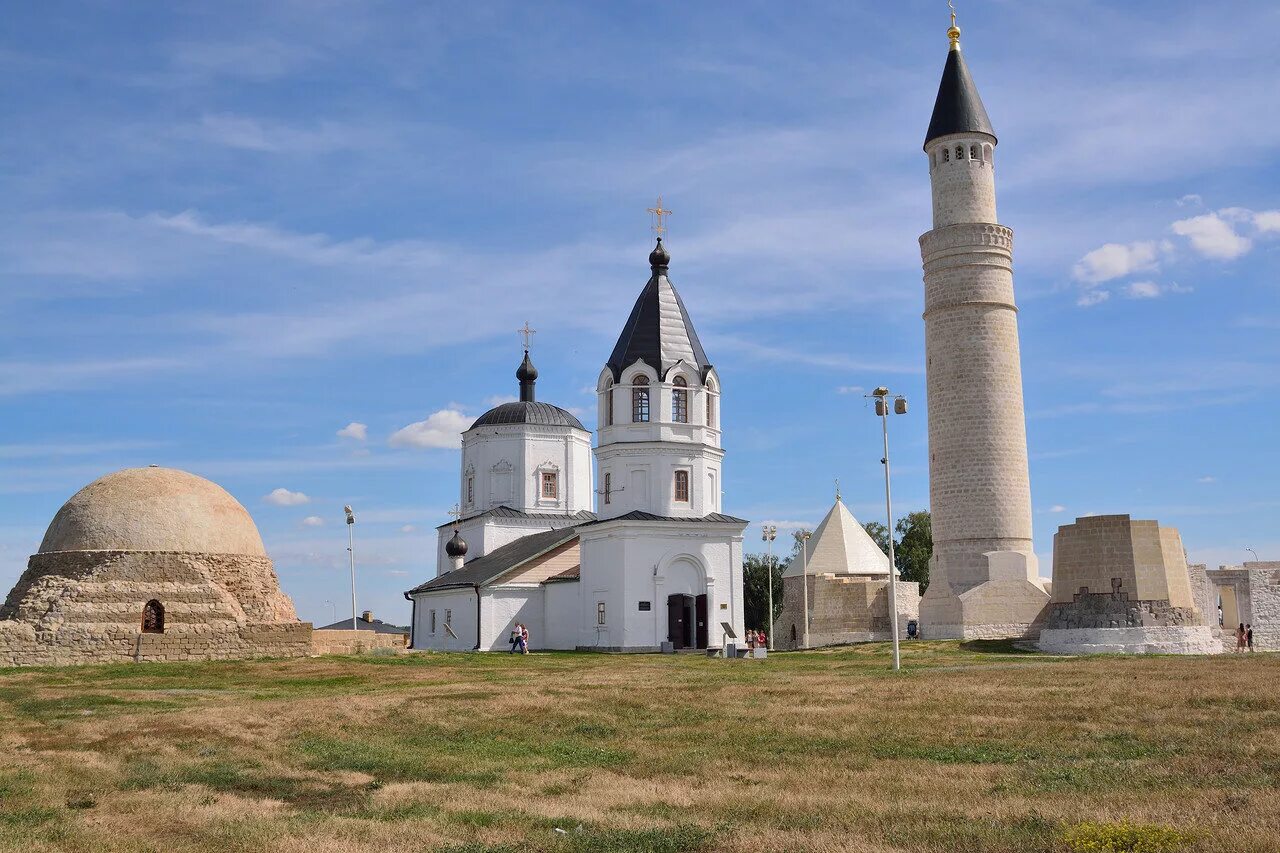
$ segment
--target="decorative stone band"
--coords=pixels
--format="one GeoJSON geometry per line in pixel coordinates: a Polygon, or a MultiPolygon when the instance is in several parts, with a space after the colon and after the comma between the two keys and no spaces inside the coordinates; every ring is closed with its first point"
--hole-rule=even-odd
{"type": "Polygon", "coordinates": [[[959,250],[967,252],[982,249],[1011,256],[1013,248],[1013,233],[1011,229],[1002,225],[985,223],[960,223],[931,230],[920,236],[919,240],[922,257],[927,264],[937,255],[959,250]]]}

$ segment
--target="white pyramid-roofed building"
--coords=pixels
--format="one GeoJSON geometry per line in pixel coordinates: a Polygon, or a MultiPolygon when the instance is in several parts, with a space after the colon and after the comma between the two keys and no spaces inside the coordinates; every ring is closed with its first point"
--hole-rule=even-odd
{"type": "MultiPolygon", "coordinates": [[[[887,556],[848,509],[838,495],[836,502],[809,539],[807,564],[809,574],[858,575],[886,577],[889,573],[889,562],[887,556]]],[[[804,570],[804,561],[799,553],[784,570],[783,578],[800,576],[804,570]]]]}

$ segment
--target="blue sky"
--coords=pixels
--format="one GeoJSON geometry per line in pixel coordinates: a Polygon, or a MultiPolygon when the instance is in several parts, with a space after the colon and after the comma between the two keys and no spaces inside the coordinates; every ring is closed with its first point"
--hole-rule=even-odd
{"type": "MultiPolygon", "coordinates": [[[[457,497],[456,429],[514,390],[521,323],[534,325],[540,396],[594,421],[592,384],[648,274],[649,205],[662,192],[671,216],[671,274],[724,381],[725,510],[752,520],[747,548],[758,545],[758,522],[814,525],[830,505],[835,477],[860,520],[882,516],[878,428],[861,390],[884,383],[913,400],[910,414],[892,421],[897,508],[927,506],[919,234],[930,227],[929,185],[921,145],[946,52],[945,2],[451,3],[308,2],[128,4],[54,1],[10,6],[0,38],[0,283],[0,588],[13,583],[59,505],[78,488],[111,469],[153,463],[187,469],[223,484],[252,511],[302,617],[325,622],[346,608],[344,502],[357,506],[362,605],[393,621],[408,618],[400,593],[432,572],[432,530],[457,497]]],[[[1047,574],[1054,530],[1079,514],[1123,511],[1179,527],[1193,559],[1215,563],[1278,557],[1280,370],[1280,98],[1273,50],[1280,14],[1271,3],[1009,3],[962,3],[965,52],[1001,141],[997,155],[1000,221],[1014,229],[1037,550],[1047,574]]]]}

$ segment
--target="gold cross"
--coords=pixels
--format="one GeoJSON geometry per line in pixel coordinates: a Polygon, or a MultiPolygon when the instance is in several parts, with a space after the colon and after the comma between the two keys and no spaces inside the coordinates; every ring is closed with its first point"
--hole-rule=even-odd
{"type": "Polygon", "coordinates": [[[663,218],[672,214],[671,210],[663,208],[662,197],[660,194],[657,199],[657,206],[652,208],[647,208],[647,212],[651,213],[654,217],[656,223],[653,227],[654,232],[660,239],[667,229],[663,220],[663,218]]]}
{"type": "Polygon", "coordinates": [[[527,352],[530,347],[531,339],[532,335],[536,334],[536,330],[531,329],[527,320],[523,328],[516,330],[522,336],[524,348],[527,352]]]}
{"type": "Polygon", "coordinates": [[[459,505],[455,503],[452,509],[449,510],[447,514],[454,518],[455,525],[460,518],[462,517],[463,513],[460,509],[459,505]]]}

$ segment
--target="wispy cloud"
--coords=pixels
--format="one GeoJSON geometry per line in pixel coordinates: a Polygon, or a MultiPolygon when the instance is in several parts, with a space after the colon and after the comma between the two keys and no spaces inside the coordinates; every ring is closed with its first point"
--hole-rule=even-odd
{"type": "Polygon", "coordinates": [[[337,436],[360,442],[366,441],[368,434],[368,428],[366,424],[358,422],[352,422],[335,432],[337,436]]]}

